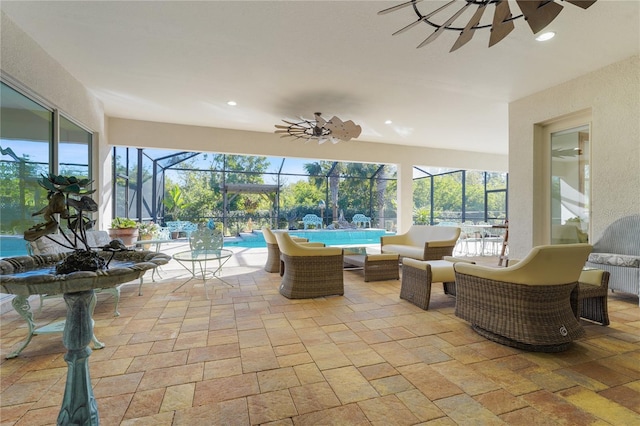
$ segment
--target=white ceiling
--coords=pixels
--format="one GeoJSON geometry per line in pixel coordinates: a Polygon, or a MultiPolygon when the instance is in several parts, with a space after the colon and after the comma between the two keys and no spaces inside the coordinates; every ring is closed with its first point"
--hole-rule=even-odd
{"type": "MultiPolygon", "coordinates": [[[[506,154],[508,150],[508,103],[639,53],[640,49],[640,0],[599,0],[587,11],[562,1],[563,11],[545,30],[554,30],[558,35],[547,43],[536,42],[524,19],[515,20],[516,29],[498,44],[488,49],[488,30],[477,31],[472,41],[453,53],[448,53],[458,34],[449,31],[421,50],[415,47],[434,30],[424,23],[396,37],[390,34],[417,19],[410,7],[380,17],[377,12],[402,1],[66,1],[1,1],[0,7],[10,18],[102,101],[108,116],[246,130],[273,132],[283,118],[312,117],[315,111],[358,123],[364,128],[359,140],[506,154]],[[227,106],[228,99],[238,102],[236,107],[227,106]]],[[[425,12],[447,2],[426,0],[425,12]]],[[[516,3],[510,0],[512,12],[519,13],[516,3]]]]}

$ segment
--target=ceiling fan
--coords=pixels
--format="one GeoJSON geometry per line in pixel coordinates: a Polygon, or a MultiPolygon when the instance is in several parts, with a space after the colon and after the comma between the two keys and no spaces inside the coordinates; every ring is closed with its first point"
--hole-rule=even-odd
{"type": "Polygon", "coordinates": [[[278,129],[274,133],[281,133],[283,137],[293,137],[297,139],[304,139],[308,142],[313,139],[317,139],[320,145],[329,140],[335,144],[341,141],[348,141],[353,138],[357,138],[361,133],[361,127],[350,120],[344,122],[339,118],[334,116],[329,120],[322,119],[320,112],[314,113],[315,119],[311,120],[300,117],[301,121],[297,122],[281,120],[288,125],[274,125],[278,129]]]}
{"type": "MultiPolygon", "coordinates": [[[[379,11],[378,15],[394,12],[411,5],[418,19],[397,31],[393,35],[402,33],[423,22],[435,28],[434,32],[416,47],[420,48],[434,41],[446,30],[458,31],[460,34],[450,51],[454,51],[470,41],[477,29],[490,28],[489,48],[505,38],[514,28],[514,20],[524,17],[535,35],[554,20],[564,7],[553,0],[515,0],[522,13],[516,16],[512,15],[508,0],[452,0],[430,12],[423,14],[417,5],[423,0],[410,0],[395,6],[379,11]],[[460,17],[465,11],[472,11],[471,6],[477,6],[477,8],[465,26],[454,26],[454,21],[460,17]],[[481,21],[483,14],[490,5],[496,5],[491,23],[481,21]],[[446,9],[455,4],[459,5],[463,3],[462,7],[452,14],[446,14],[446,9]],[[439,19],[435,16],[444,17],[439,19]]],[[[580,7],[586,10],[598,0],[562,0],[580,7]]]]}

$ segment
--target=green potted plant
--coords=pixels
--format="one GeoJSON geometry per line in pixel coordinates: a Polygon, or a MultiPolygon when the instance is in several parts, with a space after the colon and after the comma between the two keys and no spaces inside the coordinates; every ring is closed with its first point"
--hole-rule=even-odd
{"type": "Polygon", "coordinates": [[[143,222],[138,225],[139,235],[139,240],[147,240],[154,239],[157,235],[160,228],[157,224],[152,221],[148,222],[143,222]]]}
{"type": "Polygon", "coordinates": [[[138,223],[134,220],[127,218],[117,217],[112,220],[110,229],[108,229],[109,235],[113,239],[120,239],[126,246],[130,246],[134,245],[138,238],[139,234],[138,223]]]}
{"type": "MultiPolygon", "coordinates": [[[[143,222],[138,225],[139,236],[139,240],[152,240],[156,238],[158,233],[160,229],[159,225],[158,225],[152,221],[148,222],[143,222]]],[[[149,250],[151,244],[143,244],[143,250],[149,250]]]]}

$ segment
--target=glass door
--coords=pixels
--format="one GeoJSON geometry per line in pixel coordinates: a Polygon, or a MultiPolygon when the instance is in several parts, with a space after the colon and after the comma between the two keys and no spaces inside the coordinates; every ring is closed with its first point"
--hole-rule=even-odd
{"type": "Polygon", "coordinates": [[[589,241],[590,206],[589,202],[590,186],[590,135],[589,124],[550,133],[551,210],[551,244],[567,244],[589,241]]]}

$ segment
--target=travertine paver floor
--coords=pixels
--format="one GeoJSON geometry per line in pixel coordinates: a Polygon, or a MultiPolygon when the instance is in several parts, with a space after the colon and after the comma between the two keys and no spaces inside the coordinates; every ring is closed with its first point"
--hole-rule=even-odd
{"type": "MultiPolygon", "coordinates": [[[[145,284],[143,296],[138,296],[136,283],[122,287],[119,318],[112,316],[113,302],[109,295],[100,295],[95,314],[95,334],[108,346],[92,353],[89,363],[102,425],[209,425],[290,424],[301,425],[526,424],[625,425],[640,424],[640,310],[637,297],[612,293],[609,298],[611,326],[605,327],[583,321],[587,335],[561,354],[529,353],[489,342],[472,331],[467,323],[454,316],[455,299],[443,294],[441,285],[435,284],[429,312],[399,299],[400,280],[365,283],[360,271],[345,272],[345,296],[307,300],[289,300],[278,294],[279,275],[263,271],[266,249],[234,249],[234,256],[222,273],[233,288],[216,281],[208,282],[211,300],[206,299],[202,282],[195,280],[172,292],[186,280],[185,271],[173,262],[163,268],[163,280],[145,284]]],[[[4,308],[1,317],[0,417],[2,425],[55,425],[67,372],[60,334],[38,335],[17,359],[3,359],[26,335],[26,324],[13,310],[4,308]]],[[[63,299],[51,299],[35,317],[39,326],[65,317],[63,299]]]]}

